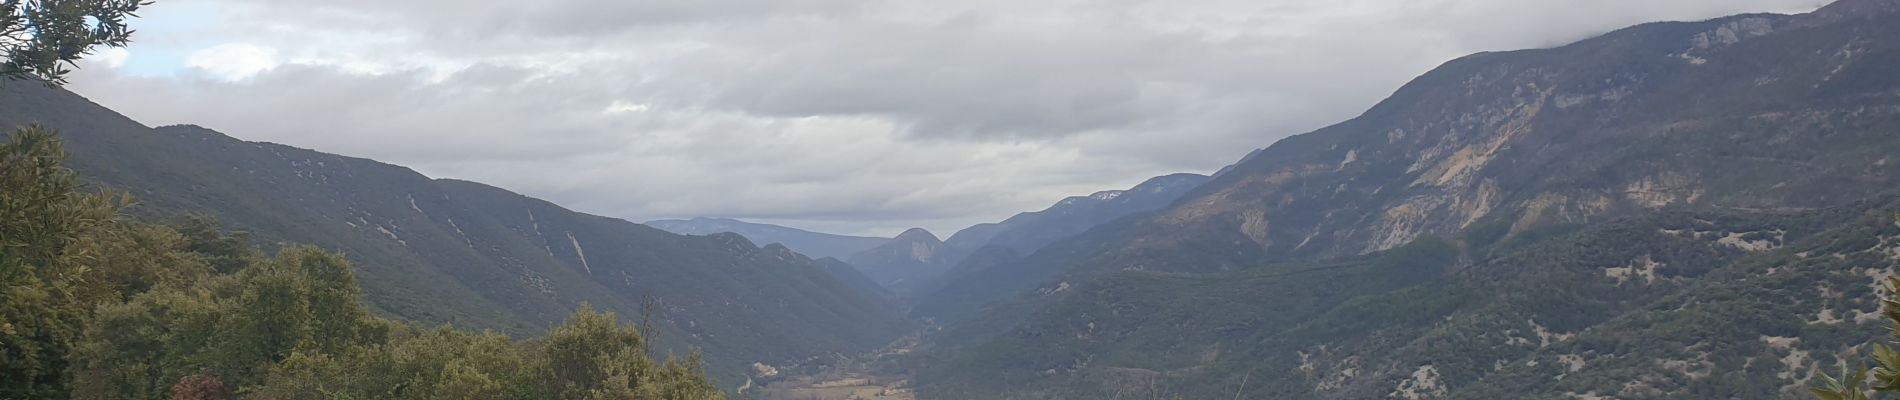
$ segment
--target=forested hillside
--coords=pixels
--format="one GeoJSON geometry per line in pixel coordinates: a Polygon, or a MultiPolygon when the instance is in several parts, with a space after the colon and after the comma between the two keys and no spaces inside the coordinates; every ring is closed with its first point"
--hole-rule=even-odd
{"type": "Polygon", "coordinates": [[[783,249],[762,249],[738,236],[682,236],[615,219],[577,213],[543,201],[473,182],[432,179],[399,166],[266,143],[244,142],[194,125],[149,129],[71,93],[38,85],[7,85],[0,89],[0,127],[37,123],[59,130],[74,158],[70,164],[91,187],[121,190],[140,199],[130,213],[159,222],[183,214],[205,214],[272,250],[280,243],[308,244],[342,253],[357,269],[366,305],[376,314],[431,326],[441,324],[527,336],[541,333],[583,304],[621,315],[638,315],[651,310],[657,347],[680,355],[695,347],[703,349],[709,366],[729,388],[739,386],[752,363],[785,364],[834,353],[850,354],[879,348],[908,330],[907,322],[887,307],[839,282],[812,260],[783,249]]]}
{"type": "Polygon", "coordinates": [[[939,278],[927,283],[917,290],[919,296],[912,313],[913,317],[953,321],[972,311],[958,303],[965,299],[989,300],[989,293],[1005,292],[1033,284],[1039,279],[1007,275],[1007,271],[1034,270],[1020,265],[1047,261],[1024,259],[1053,243],[1085,233],[1099,226],[1166,207],[1208,180],[1207,176],[1192,174],[1174,174],[1152,178],[1128,189],[1097,192],[1088,196],[1070,197],[1040,211],[1020,213],[997,223],[979,224],[958,232],[944,242],[953,266],[939,278]]]}
{"type": "Polygon", "coordinates": [[[286,246],[269,257],[251,247],[243,236],[226,233],[202,219],[183,219],[174,227],[139,223],[119,213],[132,199],[121,192],[82,189],[76,176],[62,165],[67,156],[53,132],[35,125],[10,134],[0,152],[0,263],[0,398],[159,399],[185,400],[339,398],[427,399],[439,398],[578,399],[719,399],[723,394],[701,370],[699,354],[658,364],[648,356],[647,339],[638,330],[585,306],[536,341],[514,341],[497,334],[426,328],[373,316],[363,305],[355,272],[343,257],[309,246],[286,246]]]}

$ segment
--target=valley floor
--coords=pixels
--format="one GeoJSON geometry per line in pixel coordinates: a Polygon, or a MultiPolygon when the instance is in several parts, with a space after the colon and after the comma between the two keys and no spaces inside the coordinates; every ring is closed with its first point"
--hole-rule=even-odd
{"type": "Polygon", "coordinates": [[[877,367],[881,360],[908,355],[920,344],[921,334],[914,334],[899,340],[886,349],[863,358],[804,375],[795,375],[779,378],[758,385],[760,398],[766,400],[916,400],[909,373],[877,367]]]}
{"type": "Polygon", "coordinates": [[[763,390],[763,398],[767,400],[914,400],[915,396],[911,390],[907,388],[908,380],[900,379],[892,381],[877,377],[852,376],[831,380],[803,380],[779,382],[763,390]]]}

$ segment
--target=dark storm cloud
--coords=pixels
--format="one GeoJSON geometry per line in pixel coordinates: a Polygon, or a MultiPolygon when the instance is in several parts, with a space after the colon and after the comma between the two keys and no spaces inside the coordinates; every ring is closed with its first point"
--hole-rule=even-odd
{"type": "Polygon", "coordinates": [[[95,65],[75,89],[148,123],[199,123],[246,139],[275,141],[414,166],[429,174],[489,182],[593,212],[633,219],[694,216],[749,217],[842,231],[890,233],[918,224],[942,232],[1044,206],[1064,196],[1132,185],[1150,176],[1181,171],[1210,172],[1280,138],[1352,117],[1409,79],[1448,59],[1478,51],[1550,46],[1650,20],[1706,18],[1741,12],[1805,11],[1821,4],[1814,0],[1233,0],[904,1],[804,0],[595,1],[169,0],[154,8],[151,20],[189,20],[129,49],[128,65],[155,54],[184,54],[193,66],[168,74],[135,74],[95,65]],[[166,15],[165,9],[222,10],[212,15],[166,15]]]}

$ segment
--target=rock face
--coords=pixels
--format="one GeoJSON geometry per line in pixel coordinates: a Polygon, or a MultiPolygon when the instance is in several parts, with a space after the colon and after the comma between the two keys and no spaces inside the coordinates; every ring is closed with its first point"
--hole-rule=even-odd
{"type": "Polygon", "coordinates": [[[538,335],[583,303],[638,320],[650,298],[658,343],[683,355],[692,347],[705,349],[710,369],[726,382],[737,382],[752,362],[779,364],[827,354],[874,349],[909,330],[907,323],[887,306],[841,283],[814,261],[780,247],[761,248],[737,235],[683,236],[620,220],[573,212],[554,204],[474,182],[432,179],[400,166],[267,143],[244,142],[195,125],[150,129],[71,93],[29,84],[0,85],[0,126],[40,123],[59,130],[74,158],[70,165],[91,183],[138,196],[136,214],[160,220],[186,213],[206,213],[234,230],[247,231],[259,244],[308,243],[344,253],[356,266],[368,305],[383,315],[427,324],[492,329],[524,336],[538,335]]]}
{"type": "MultiPolygon", "coordinates": [[[[1814,371],[1806,360],[1774,373],[1723,378],[1748,391],[1704,392],[1694,378],[1743,368],[1743,358],[1780,359],[1799,349],[1763,350],[1754,339],[1697,344],[1686,326],[1707,315],[1640,310],[1680,293],[1773,295],[1776,291],[1740,283],[1719,288],[1701,278],[1744,279],[1788,243],[1863,224],[1852,218],[1900,181],[1900,71],[1900,1],[1848,0],[1806,15],[1745,15],[1705,21],[1645,24],[1557,48],[1472,55],[1447,63],[1409,83],[1359,117],[1267,146],[1153,215],[1107,224],[997,267],[956,279],[917,307],[942,315],[976,315],[937,336],[941,358],[918,378],[926,392],[960,399],[1113,396],[1114,383],[1130,377],[1225,388],[1228,398],[1247,371],[1312,371],[1255,384],[1274,398],[1482,398],[1594,396],[1625,398],[1774,398],[1814,371]],[[1363,261],[1432,241],[1449,242],[1458,262],[1395,284],[1386,265],[1363,261]],[[1643,362],[1686,372],[1678,376],[1645,376],[1607,344],[1641,342],[1596,328],[1655,335],[1642,338],[1702,349],[1643,362]],[[1223,284],[1248,278],[1279,294],[1325,286],[1324,296],[1283,296],[1223,284]],[[981,388],[1012,363],[1030,366],[1001,374],[1008,387],[981,388]],[[1602,386],[1551,378],[1602,376],[1602,386]],[[1140,357],[1158,350],[1206,357],[1140,357]]],[[[1815,262],[1785,284],[1805,284],[1844,273],[1851,263],[1815,262]]],[[[1756,319],[1760,326],[1725,324],[1739,331],[1786,338],[1792,328],[1756,319]]],[[[1843,306],[1805,312],[1824,325],[1855,320],[1843,306]]],[[[1697,305],[1705,314],[1743,305],[1739,302],[1697,305]]],[[[1821,346],[1854,346],[1837,339],[1821,346]]]]}
{"type": "MultiPolygon", "coordinates": [[[[1742,16],[1702,22],[1644,25],[1555,49],[1480,54],[1453,61],[1413,81],[1357,119],[1276,143],[1151,221],[1144,249],[1161,249],[1184,240],[1242,242],[1245,255],[1214,265],[1172,265],[1161,259],[1123,258],[1106,267],[1195,270],[1238,268],[1266,258],[1351,255],[1389,249],[1426,235],[1456,235],[1476,230],[1504,239],[1552,226],[1585,223],[1607,216],[1675,206],[1776,209],[1838,205],[1881,191],[1869,183],[1892,181],[1896,173],[1885,161],[1896,139],[1882,128],[1896,113],[1891,74],[1874,72],[1890,65],[1891,36],[1862,18],[1828,25],[1825,13],[1806,16],[1742,16]]],[[[1830,7],[1886,10],[1887,2],[1869,1],[1830,7]]]]}

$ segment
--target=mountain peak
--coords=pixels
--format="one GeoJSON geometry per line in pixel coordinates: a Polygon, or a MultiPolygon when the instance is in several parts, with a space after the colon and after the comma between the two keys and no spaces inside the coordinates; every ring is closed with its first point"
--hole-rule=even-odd
{"type": "Polygon", "coordinates": [[[934,243],[942,241],[936,236],[924,228],[911,228],[896,236],[893,241],[917,242],[918,241],[930,243],[934,243]]]}
{"type": "Polygon", "coordinates": [[[759,255],[771,258],[779,262],[798,263],[807,263],[812,262],[810,258],[780,243],[772,243],[762,247],[758,253],[759,255]]]}
{"type": "Polygon", "coordinates": [[[729,232],[718,232],[706,236],[733,248],[740,251],[749,251],[758,249],[757,245],[742,235],[729,232]]]}

